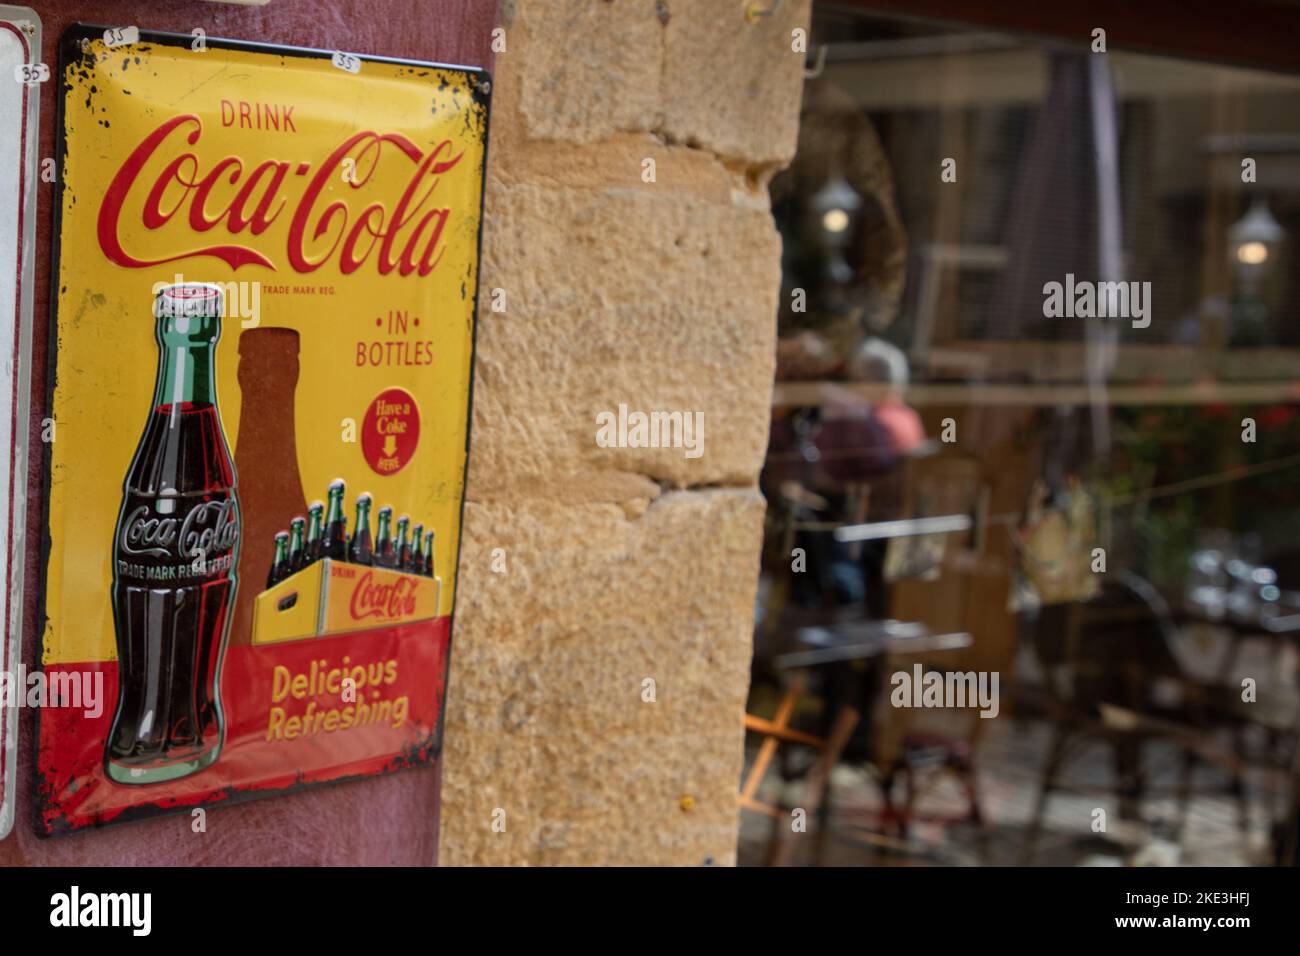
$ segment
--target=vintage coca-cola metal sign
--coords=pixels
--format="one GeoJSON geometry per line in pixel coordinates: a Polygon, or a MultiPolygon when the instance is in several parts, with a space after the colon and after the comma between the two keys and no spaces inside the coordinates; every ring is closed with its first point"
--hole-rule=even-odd
{"type": "Polygon", "coordinates": [[[480,70],[141,32],[130,43],[102,27],[75,27],[63,39],[58,73],[62,175],[58,197],[51,409],[60,434],[48,447],[48,552],[44,583],[44,676],[82,694],[41,708],[38,728],[38,829],[49,834],[428,763],[439,753],[466,467],[489,81],[480,70]]]}

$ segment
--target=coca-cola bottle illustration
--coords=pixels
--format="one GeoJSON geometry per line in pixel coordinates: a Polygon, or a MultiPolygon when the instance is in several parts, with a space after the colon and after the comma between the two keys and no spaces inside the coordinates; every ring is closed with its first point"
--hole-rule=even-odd
{"type": "Polygon", "coordinates": [[[153,407],[124,482],[124,494],[115,536],[112,592],[119,670],[119,698],[105,753],[106,773],[116,783],[143,784],[175,779],[207,767],[217,759],[225,733],[219,693],[220,675],[236,584],[240,523],[235,473],[218,411],[214,362],[222,312],[221,289],[205,284],[165,286],[154,301],[159,361],[153,407]]]}

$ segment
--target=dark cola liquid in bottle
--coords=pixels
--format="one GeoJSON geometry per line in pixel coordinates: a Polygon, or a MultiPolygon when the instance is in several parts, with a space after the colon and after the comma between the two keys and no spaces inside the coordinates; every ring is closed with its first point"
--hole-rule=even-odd
{"type": "Polygon", "coordinates": [[[320,559],[323,546],[323,525],[324,505],[318,501],[312,503],[308,510],[308,526],[305,547],[304,566],[310,565],[320,559]]]}
{"type": "Polygon", "coordinates": [[[322,556],[337,561],[346,561],[348,554],[349,544],[346,528],[346,517],[344,511],[345,483],[340,477],[330,483],[327,494],[328,510],[325,521],[325,529],[322,547],[322,556]]]}
{"type": "Polygon", "coordinates": [[[217,759],[225,731],[219,692],[220,674],[235,592],[240,526],[234,469],[218,411],[214,362],[222,311],[220,290],[212,285],[186,284],[166,287],[157,294],[154,305],[159,361],[153,407],[126,477],[114,546],[112,595],[119,668],[119,696],[104,763],[109,778],[123,784],[147,784],[179,778],[207,767],[217,759]]]}
{"type": "Polygon", "coordinates": [[[350,540],[348,552],[348,562],[361,565],[371,565],[373,558],[373,541],[370,529],[369,514],[372,502],[370,493],[362,493],[356,499],[356,521],[353,534],[350,540]]]}
{"type": "Polygon", "coordinates": [[[394,562],[392,567],[399,570],[403,570],[409,561],[409,547],[407,537],[407,531],[410,518],[404,514],[398,520],[396,526],[396,535],[393,542],[394,552],[394,562]]]}
{"type": "Polygon", "coordinates": [[[372,562],[374,566],[389,568],[395,564],[395,553],[391,533],[392,507],[386,505],[378,510],[377,527],[372,556],[372,562]]]}
{"type": "Polygon", "coordinates": [[[406,553],[406,557],[401,566],[400,570],[410,573],[417,573],[422,560],[422,548],[423,524],[416,524],[412,529],[410,547],[406,553]]]}

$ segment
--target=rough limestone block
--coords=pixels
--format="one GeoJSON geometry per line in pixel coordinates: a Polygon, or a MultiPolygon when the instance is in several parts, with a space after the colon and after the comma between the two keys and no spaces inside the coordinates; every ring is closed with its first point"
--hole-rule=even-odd
{"type": "Polygon", "coordinates": [[[594,190],[497,183],[490,197],[484,289],[505,289],[507,312],[480,308],[469,497],[483,499],[509,488],[541,493],[556,485],[568,487],[572,473],[592,470],[633,472],[675,485],[752,483],[761,467],[766,444],[773,373],[776,301],[779,285],[779,239],[767,212],[644,187],[594,190]],[[597,414],[617,411],[621,402],[631,411],[677,410],[703,413],[703,455],[688,459],[683,448],[599,448],[597,414]]]}
{"type": "Polygon", "coordinates": [[[519,0],[502,7],[509,47],[498,60],[499,78],[519,68],[519,107],[529,139],[589,144],[609,139],[617,132],[653,132],[663,140],[709,150],[726,160],[753,166],[785,165],[794,155],[806,53],[792,49],[794,28],[808,29],[811,0],[755,0],[759,10],[776,5],[772,15],[747,19],[743,0],[519,0]]]}
{"type": "Polygon", "coordinates": [[[531,138],[593,144],[619,130],[652,130],[661,123],[660,80],[664,28],[653,0],[611,2],[582,0],[525,0],[504,5],[502,19],[506,29],[507,51],[498,58],[499,69],[509,69],[517,56],[527,65],[520,77],[520,98],[531,138]]]}
{"type": "Polygon", "coordinates": [[[750,633],[764,504],[753,489],[665,493],[639,517],[630,519],[614,504],[573,504],[535,500],[523,505],[468,503],[445,746],[442,863],[446,864],[726,864],[734,862],[737,786],[742,762],[742,721],[751,652],[750,633]],[[504,548],[505,574],[490,571],[493,548],[504,548]],[[492,831],[493,810],[505,810],[505,833],[492,831]],[[655,703],[643,701],[644,679],[655,680],[655,703]]]}
{"type": "Polygon", "coordinates": [[[766,178],[793,153],[804,58],[788,49],[792,24],[807,25],[808,0],[780,4],[776,16],[747,24],[740,0],[507,0],[501,10],[509,47],[497,60],[476,366],[473,434],[447,723],[441,861],[446,864],[734,864],[745,705],[764,502],[754,486],[767,443],[781,249],[768,206],[766,178]],[[601,448],[596,416],[623,403],[632,411],[703,412],[703,456],[688,459],[681,448],[601,448]],[[646,158],[655,159],[655,182],[641,179],[646,158]],[[647,677],[655,680],[655,703],[642,700],[647,677]],[[504,292],[505,311],[490,308],[495,289],[504,292]]]}
{"type": "MultiPolygon", "coordinates": [[[[744,2],[717,0],[678,2],[669,3],[672,15],[666,29],[661,96],[665,134],[673,141],[701,147],[728,159],[737,158],[749,165],[786,165],[794,157],[797,138],[806,53],[793,49],[792,30],[802,28],[806,41],[810,16],[810,0],[780,0],[771,16],[746,20],[744,2]]],[[[756,0],[759,8],[773,7],[773,0],[756,0]]]]}

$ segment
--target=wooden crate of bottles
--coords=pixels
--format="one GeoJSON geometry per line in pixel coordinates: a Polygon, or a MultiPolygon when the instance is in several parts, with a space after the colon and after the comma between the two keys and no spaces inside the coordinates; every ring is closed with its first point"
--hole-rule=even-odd
{"type": "Polygon", "coordinates": [[[258,645],[406,624],[440,616],[441,579],[434,575],[432,527],[425,537],[423,524],[416,524],[409,547],[407,543],[408,516],[398,519],[396,536],[390,536],[391,506],[380,508],[378,532],[371,537],[369,519],[372,497],[367,491],[357,497],[356,534],[348,537],[344,512],[345,486],[342,478],[331,481],[328,492],[329,513],[319,501],[312,504],[307,517],[297,516],[290,523],[291,530],[276,534],[276,550],[266,589],[254,600],[251,643],[258,645]]]}
{"type": "Polygon", "coordinates": [[[439,617],[442,581],[439,577],[428,577],[383,567],[358,565],[326,558],[310,565],[261,593],[255,601],[252,642],[261,645],[414,622],[439,617]]]}

